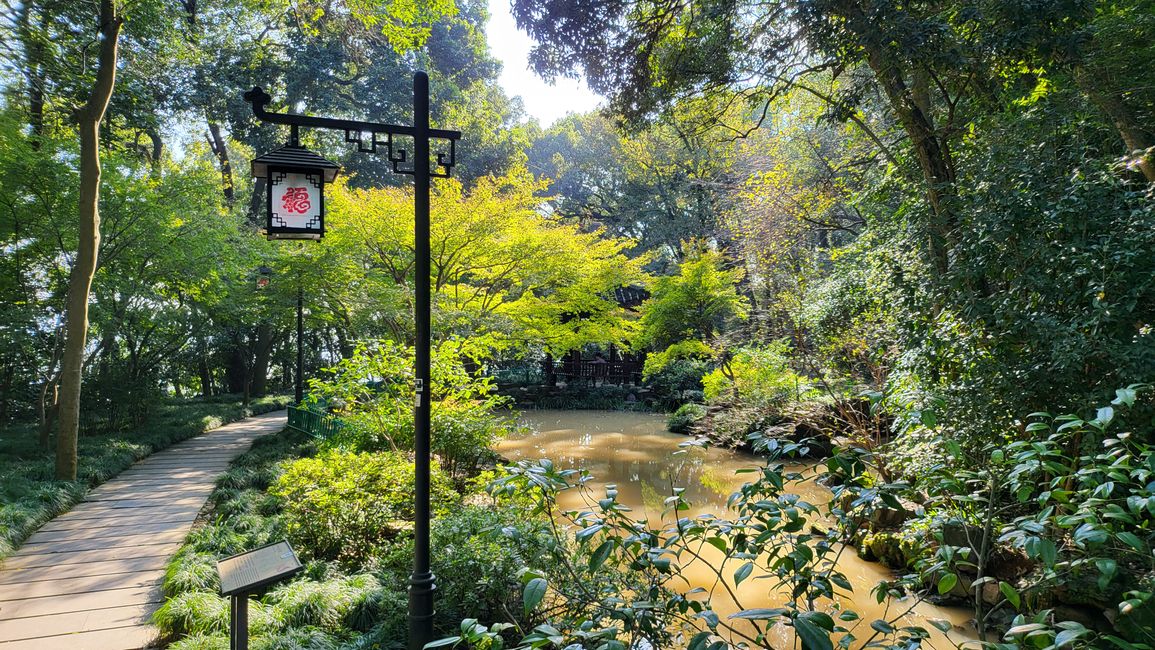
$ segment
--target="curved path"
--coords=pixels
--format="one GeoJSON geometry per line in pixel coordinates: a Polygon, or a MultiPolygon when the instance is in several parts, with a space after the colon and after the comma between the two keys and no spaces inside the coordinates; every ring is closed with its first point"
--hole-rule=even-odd
{"type": "Polygon", "coordinates": [[[285,427],[286,411],[277,411],[229,424],[155,453],[90,492],[84,502],[44,525],[0,566],[0,650],[132,650],[149,647],[157,635],[149,620],[162,601],[160,587],[168,559],[180,546],[212,490],[217,476],[226,470],[233,459],[248,449],[256,438],[285,427]]]}

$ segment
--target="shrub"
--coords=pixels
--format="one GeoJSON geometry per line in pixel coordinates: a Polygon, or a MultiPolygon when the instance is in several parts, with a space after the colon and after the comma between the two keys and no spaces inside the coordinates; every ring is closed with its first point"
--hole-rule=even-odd
{"type": "Polygon", "coordinates": [[[670,432],[677,433],[688,433],[692,425],[706,416],[706,411],[705,407],[699,404],[689,403],[681,406],[674,413],[670,415],[667,421],[667,428],[670,432]]]}
{"type": "Polygon", "coordinates": [[[660,404],[669,409],[673,409],[688,401],[699,399],[702,393],[702,377],[710,371],[710,363],[700,359],[679,359],[670,362],[647,378],[647,384],[660,404]]]}
{"type": "Polygon", "coordinates": [[[213,554],[198,552],[189,546],[185,546],[175,555],[167,567],[163,584],[163,591],[166,595],[171,596],[190,591],[198,591],[213,592],[219,590],[219,578],[216,568],[217,557],[213,554]]]}
{"type": "Polygon", "coordinates": [[[705,398],[712,402],[740,401],[748,406],[769,407],[780,407],[792,400],[800,400],[810,392],[809,384],[788,366],[788,347],[783,343],[775,343],[762,348],[754,347],[738,348],[726,364],[702,378],[705,398]]]}
{"type": "Polygon", "coordinates": [[[433,556],[433,570],[437,578],[439,597],[437,612],[439,621],[451,626],[463,619],[471,617],[483,620],[506,620],[508,612],[522,612],[520,570],[526,566],[541,566],[549,561],[547,546],[552,540],[545,523],[522,515],[522,510],[506,508],[495,509],[472,506],[457,510],[435,521],[431,532],[432,546],[438,550],[433,556]]]}
{"type": "MultiPolygon", "coordinates": [[[[359,564],[365,561],[375,549],[404,533],[413,519],[414,465],[406,455],[394,452],[358,453],[331,450],[314,457],[291,462],[269,491],[284,501],[283,515],[288,535],[298,549],[313,557],[340,561],[347,564],[359,564]]],[[[444,514],[460,500],[446,474],[434,468],[431,475],[431,501],[435,513],[444,514]]]]}
{"type": "MultiPolygon", "coordinates": [[[[198,634],[205,635],[227,633],[229,626],[230,605],[229,600],[215,593],[199,591],[192,591],[179,594],[171,598],[154,614],[153,621],[166,635],[183,635],[198,634]]],[[[274,620],[267,607],[259,601],[249,600],[249,622],[251,632],[256,635],[268,630],[273,626],[274,620]]]]}
{"type": "Polygon", "coordinates": [[[229,650],[230,644],[230,640],[228,636],[219,634],[214,635],[196,634],[182,639],[167,646],[169,650],[229,650]]]}
{"type": "MultiPolygon", "coordinates": [[[[329,369],[330,379],[311,381],[310,406],[319,411],[324,403],[347,424],[333,441],[333,445],[361,451],[407,451],[413,449],[414,433],[413,349],[386,340],[360,344],[353,355],[329,369]]],[[[464,368],[460,342],[450,341],[440,345],[433,352],[430,394],[432,401],[432,446],[444,469],[456,478],[463,478],[490,454],[489,449],[509,428],[510,423],[492,414],[509,400],[496,394],[492,377],[475,377],[464,368]]]]}

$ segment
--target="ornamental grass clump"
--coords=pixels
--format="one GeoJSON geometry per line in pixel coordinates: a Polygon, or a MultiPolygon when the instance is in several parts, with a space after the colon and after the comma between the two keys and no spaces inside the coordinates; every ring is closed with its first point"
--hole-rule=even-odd
{"type": "Polygon", "coordinates": [[[288,583],[273,590],[266,599],[271,604],[275,616],[281,626],[287,628],[315,627],[334,632],[346,629],[359,629],[352,623],[361,623],[360,631],[369,630],[363,611],[364,604],[374,602],[376,593],[381,589],[381,585],[375,577],[364,573],[346,577],[337,577],[322,581],[299,580],[288,583]]]}

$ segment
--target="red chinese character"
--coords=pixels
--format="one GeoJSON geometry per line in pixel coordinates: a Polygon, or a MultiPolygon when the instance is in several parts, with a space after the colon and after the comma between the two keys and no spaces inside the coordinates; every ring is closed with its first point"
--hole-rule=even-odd
{"type": "Polygon", "coordinates": [[[299,213],[303,214],[309,211],[311,206],[308,193],[307,188],[303,187],[287,187],[282,199],[283,208],[286,212],[293,213],[299,213]]]}

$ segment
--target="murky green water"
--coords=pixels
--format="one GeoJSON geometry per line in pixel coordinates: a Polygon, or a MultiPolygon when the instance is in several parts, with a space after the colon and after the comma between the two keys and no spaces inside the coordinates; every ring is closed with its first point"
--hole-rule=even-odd
{"type": "MultiPolygon", "coordinates": [[[[498,444],[497,451],[510,459],[548,458],[563,466],[584,467],[593,475],[592,494],[600,498],[605,484],[617,484],[620,501],[633,509],[637,517],[656,522],[662,517],[663,501],[675,487],[685,487],[685,496],[693,505],[691,515],[709,513],[726,516],[726,499],[751,477],[735,471],[758,466],[760,460],[747,454],[719,449],[693,449],[676,454],[687,437],[666,432],[664,416],[621,412],[581,411],[530,411],[523,418],[534,432],[521,437],[508,439],[498,444]]],[[[853,594],[841,598],[843,608],[854,609],[862,617],[855,632],[862,640],[871,635],[869,623],[877,618],[890,618],[910,607],[910,602],[897,601],[878,604],[869,592],[876,583],[891,576],[883,565],[862,561],[850,548],[840,556],[839,567],[853,586],[853,594]]],[[[935,634],[924,647],[946,650],[970,638],[970,610],[939,607],[922,602],[900,624],[921,624],[935,634]],[[926,623],[926,619],[946,619],[956,626],[949,639],[926,623]]],[[[717,589],[713,597],[714,609],[724,616],[744,608],[775,607],[788,600],[783,595],[768,591],[771,580],[746,580],[736,590],[736,601],[717,589]]],[[[717,576],[702,565],[692,565],[682,572],[690,587],[712,588],[717,576]]],[[[830,496],[827,489],[810,481],[794,484],[795,491],[811,503],[824,504],[830,496]]],[[[560,497],[563,509],[585,508],[581,493],[569,490],[560,497]]],[[[793,642],[790,629],[779,627],[776,647],[788,648],[793,642]]],[[[737,566],[722,571],[729,577],[737,566]]],[[[709,559],[717,563],[721,554],[709,559]]]]}

